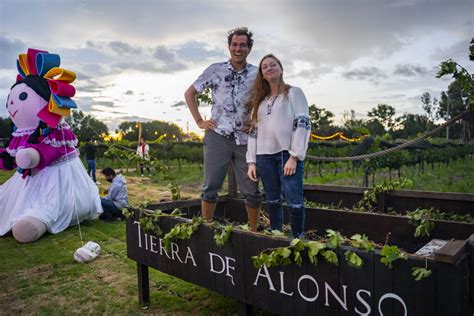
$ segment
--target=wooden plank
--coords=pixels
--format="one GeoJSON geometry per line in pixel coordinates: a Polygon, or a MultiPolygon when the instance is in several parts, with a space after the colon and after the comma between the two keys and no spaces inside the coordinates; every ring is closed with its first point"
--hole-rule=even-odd
{"type": "Polygon", "coordinates": [[[441,262],[449,263],[453,263],[457,262],[460,257],[465,253],[465,249],[466,242],[463,240],[449,240],[444,246],[439,249],[435,251],[435,260],[441,262]]]}
{"type": "Polygon", "coordinates": [[[245,204],[243,199],[240,199],[228,198],[225,203],[224,216],[231,221],[233,221],[241,223],[246,223],[248,220],[247,213],[245,208],[245,204]]]}
{"type": "MultiPolygon", "coordinates": [[[[421,315],[430,316],[436,314],[436,306],[435,302],[436,298],[436,266],[434,261],[430,259],[427,259],[427,268],[432,271],[432,275],[426,278],[419,281],[415,281],[414,286],[414,315],[421,315]]],[[[426,261],[422,259],[417,261],[416,265],[414,262],[413,266],[419,266],[424,267],[426,261]]],[[[408,260],[416,260],[411,258],[408,260]]]]}
{"type": "Polygon", "coordinates": [[[377,304],[374,307],[374,314],[376,310],[377,311],[385,316],[390,316],[394,315],[398,316],[400,314],[394,314],[394,300],[384,300],[379,304],[379,300],[387,293],[393,293],[394,289],[394,269],[387,266],[380,262],[380,252],[376,251],[374,254],[374,277],[373,290],[372,292],[376,299],[377,304]],[[380,311],[379,309],[379,305],[380,305],[380,311]]]}
{"type": "MultiPolygon", "coordinates": [[[[265,238],[267,237],[261,235],[247,232],[242,232],[242,243],[246,247],[243,247],[246,290],[246,303],[257,306],[263,309],[268,310],[269,307],[268,296],[270,285],[266,278],[261,276],[257,280],[258,270],[253,266],[251,257],[258,255],[265,249],[265,238]]],[[[261,268],[263,272],[265,270],[261,268]]]]}
{"type": "MultiPolygon", "coordinates": [[[[268,290],[268,312],[275,313],[282,315],[293,315],[294,298],[293,297],[294,293],[293,286],[293,270],[296,264],[292,264],[285,266],[268,267],[269,274],[273,283],[274,290],[268,290]],[[285,293],[292,293],[292,295],[284,294],[285,293]]],[[[286,238],[277,238],[267,237],[265,240],[265,249],[271,249],[281,247],[287,247],[290,243],[290,239],[286,238]]]]}
{"type": "Polygon", "coordinates": [[[435,302],[436,306],[436,315],[466,315],[468,308],[468,292],[467,288],[468,284],[466,279],[468,274],[467,256],[463,255],[457,262],[453,264],[442,262],[436,262],[436,298],[435,302]]]}
{"type": "Polygon", "coordinates": [[[310,265],[309,261],[305,254],[301,267],[297,265],[293,265],[293,279],[291,285],[291,291],[293,291],[293,313],[290,315],[309,315],[309,307],[310,303],[303,298],[302,295],[305,297],[310,297],[311,296],[308,282],[301,282],[299,285],[299,280],[302,276],[310,274],[310,269],[315,267],[310,265]]]}
{"type": "Polygon", "coordinates": [[[470,276],[469,282],[470,286],[470,302],[472,310],[472,314],[474,314],[474,234],[472,234],[466,241],[466,249],[469,254],[469,271],[471,271],[470,276]]]}
{"type": "MultiPolygon", "coordinates": [[[[395,190],[387,193],[386,200],[386,207],[394,209],[400,212],[404,212],[407,210],[414,210],[419,207],[428,208],[433,207],[440,210],[454,212],[460,214],[473,214],[474,210],[474,194],[464,193],[454,193],[405,190],[395,190]]],[[[352,208],[363,196],[363,192],[369,188],[339,186],[319,185],[304,185],[304,195],[307,200],[329,205],[337,205],[339,204],[343,207],[352,208]]]]}
{"type": "MultiPolygon", "coordinates": [[[[397,300],[393,300],[393,305],[394,315],[414,315],[415,305],[415,280],[412,274],[412,268],[414,264],[420,265],[416,260],[410,259],[405,260],[398,260],[394,262],[393,271],[394,276],[393,283],[394,294],[399,296],[403,303],[397,300]]],[[[424,261],[422,264],[424,265],[424,261]]]]}
{"type": "MultiPolygon", "coordinates": [[[[315,268],[308,274],[316,280],[319,292],[316,300],[309,305],[309,315],[339,315],[340,307],[338,302],[330,292],[328,288],[330,287],[335,293],[339,293],[339,267],[326,262],[322,257],[315,268]]],[[[309,291],[313,293],[316,289],[314,283],[308,281],[309,291]]]]}
{"type": "Polygon", "coordinates": [[[375,312],[375,298],[372,291],[374,280],[374,256],[373,252],[366,252],[347,246],[341,246],[341,253],[339,273],[339,282],[341,286],[341,298],[342,296],[342,290],[345,285],[346,291],[347,310],[343,308],[340,309],[340,315],[355,315],[356,312],[360,314],[375,312]],[[354,251],[364,262],[363,267],[359,269],[348,265],[345,260],[344,253],[349,250],[354,251]],[[365,304],[370,306],[368,309],[365,304]]]}
{"type": "MultiPolygon", "coordinates": [[[[243,260],[244,260],[243,255],[242,234],[238,230],[231,233],[229,242],[222,247],[218,247],[213,239],[211,240],[212,246],[213,259],[215,274],[215,290],[220,293],[229,297],[232,297],[240,301],[245,301],[245,276],[243,260]]],[[[214,232],[210,230],[211,231],[214,237],[214,232]]]]}

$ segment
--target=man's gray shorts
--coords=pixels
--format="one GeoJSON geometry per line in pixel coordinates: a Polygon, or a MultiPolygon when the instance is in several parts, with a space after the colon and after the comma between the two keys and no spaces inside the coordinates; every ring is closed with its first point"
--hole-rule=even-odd
{"type": "Polygon", "coordinates": [[[227,138],[210,130],[206,130],[203,141],[204,147],[204,183],[202,189],[201,199],[205,201],[216,203],[219,192],[222,188],[227,171],[230,162],[233,168],[238,188],[245,198],[245,205],[255,208],[260,206],[261,202],[261,195],[258,189],[258,183],[248,179],[247,172],[246,153],[247,149],[247,145],[237,145],[234,138],[227,138]]]}

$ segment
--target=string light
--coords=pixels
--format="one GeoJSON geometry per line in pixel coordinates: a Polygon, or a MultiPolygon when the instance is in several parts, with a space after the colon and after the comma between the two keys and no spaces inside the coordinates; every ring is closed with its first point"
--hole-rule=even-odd
{"type": "Polygon", "coordinates": [[[320,136],[313,133],[311,133],[311,139],[322,140],[329,140],[339,137],[339,139],[345,140],[351,142],[357,142],[368,136],[369,135],[363,135],[359,137],[355,138],[349,138],[345,136],[344,136],[343,132],[339,131],[341,132],[337,132],[332,135],[328,136],[320,136]]]}

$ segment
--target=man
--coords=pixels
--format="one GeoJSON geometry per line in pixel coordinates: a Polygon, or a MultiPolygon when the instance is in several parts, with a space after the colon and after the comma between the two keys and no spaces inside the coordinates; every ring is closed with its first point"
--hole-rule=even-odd
{"type": "Polygon", "coordinates": [[[108,191],[108,195],[100,200],[103,208],[103,212],[98,218],[105,221],[110,221],[123,218],[122,209],[128,205],[128,194],[126,186],[126,182],[125,178],[121,175],[116,175],[115,171],[111,167],[107,167],[102,170],[102,173],[105,177],[108,182],[111,182],[111,185],[108,191]]]}
{"type": "Polygon", "coordinates": [[[251,90],[258,71],[257,67],[247,63],[246,59],[252,48],[253,43],[252,34],[245,26],[228,31],[228,45],[230,56],[230,61],[211,64],[185,92],[185,100],[196,123],[201,129],[205,129],[204,146],[204,182],[201,195],[202,203],[202,214],[208,221],[212,221],[217,201],[218,193],[222,187],[229,163],[232,163],[239,190],[244,194],[246,207],[251,231],[255,232],[257,228],[261,198],[257,183],[250,180],[247,176],[246,151],[247,135],[244,131],[249,124],[249,114],[246,104],[250,96],[251,90]],[[212,92],[212,116],[210,120],[204,120],[199,112],[196,98],[197,94],[202,93],[206,88],[210,88],[212,92]]]}
{"type": "Polygon", "coordinates": [[[86,157],[87,168],[87,172],[89,176],[93,179],[94,183],[99,184],[101,184],[100,183],[96,181],[96,160],[95,162],[96,156],[97,148],[93,143],[92,139],[87,137],[86,142],[84,149],[86,157]]]}
{"type": "Polygon", "coordinates": [[[149,159],[150,161],[149,152],[149,146],[145,141],[143,137],[141,137],[138,145],[137,148],[136,152],[140,160],[139,164],[140,164],[141,175],[143,178],[144,174],[144,164],[146,164],[146,168],[148,172],[148,176],[149,175],[151,174],[150,170],[149,159]]]}

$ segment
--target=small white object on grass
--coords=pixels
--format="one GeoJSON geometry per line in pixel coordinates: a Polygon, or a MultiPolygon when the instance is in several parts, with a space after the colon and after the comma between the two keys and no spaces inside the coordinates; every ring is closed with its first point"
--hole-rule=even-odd
{"type": "Polygon", "coordinates": [[[74,252],[74,257],[75,261],[82,263],[89,262],[95,259],[100,253],[101,248],[99,244],[95,243],[96,242],[89,241],[83,246],[77,249],[75,253],[74,252]]]}

